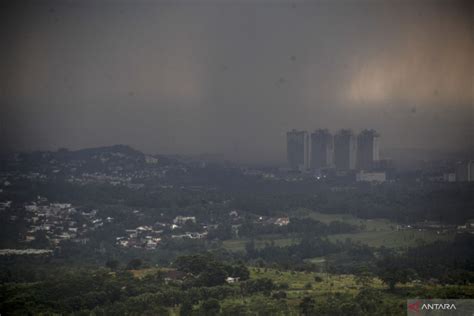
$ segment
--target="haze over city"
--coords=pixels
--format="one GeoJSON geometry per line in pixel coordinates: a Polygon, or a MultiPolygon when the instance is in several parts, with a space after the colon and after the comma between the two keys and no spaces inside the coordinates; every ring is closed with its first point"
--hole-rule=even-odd
{"type": "Polygon", "coordinates": [[[0,7],[0,315],[33,315],[330,316],[474,315],[474,0],[4,0],[0,7]]]}
{"type": "Polygon", "coordinates": [[[12,1],[2,5],[0,34],[3,40],[0,54],[1,150],[24,150],[93,147],[120,143],[129,145],[149,153],[184,154],[219,153],[229,160],[260,162],[281,162],[286,160],[285,135],[291,128],[304,129],[328,128],[333,131],[343,128],[375,128],[381,135],[381,148],[413,148],[445,150],[465,150],[473,148],[473,4],[469,1],[160,1],[153,2],[75,1],[23,2],[12,1]]]}

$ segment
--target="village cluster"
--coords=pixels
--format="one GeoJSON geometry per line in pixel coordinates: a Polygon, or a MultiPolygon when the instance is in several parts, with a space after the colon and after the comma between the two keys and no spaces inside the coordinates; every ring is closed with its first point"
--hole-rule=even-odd
{"type": "MultiPolygon", "coordinates": [[[[50,245],[57,246],[62,240],[70,240],[77,243],[86,244],[90,239],[84,236],[89,232],[97,229],[107,223],[112,223],[114,219],[110,217],[104,218],[97,217],[97,210],[79,210],[70,203],[51,203],[45,197],[38,196],[36,200],[26,204],[23,209],[9,215],[10,222],[23,222],[25,225],[25,229],[19,237],[20,241],[27,243],[35,242],[39,238],[45,238],[50,245]]],[[[11,207],[11,201],[0,203],[0,211],[5,211],[11,207]]]]}
{"type": "MultiPolygon", "coordinates": [[[[206,224],[202,223],[197,225],[196,216],[180,216],[175,217],[172,222],[168,223],[161,222],[157,222],[152,226],[147,225],[139,226],[133,229],[127,229],[124,236],[116,237],[117,244],[126,248],[144,248],[150,250],[156,249],[159,244],[162,240],[162,238],[167,237],[173,239],[203,239],[208,238],[209,230],[218,228],[218,224],[206,224]],[[183,231],[188,223],[197,228],[198,231],[183,231]]],[[[258,217],[255,222],[264,225],[270,225],[285,226],[289,224],[289,217],[275,218],[258,217]]],[[[229,216],[233,219],[234,223],[231,227],[234,236],[238,236],[238,230],[241,225],[238,211],[234,210],[229,212],[229,216]]]]}
{"type": "MultiPolygon", "coordinates": [[[[9,220],[13,223],[23,222],[25,229],[19,237],[20,242],[27,244],[38,242],[38,238],[45,239],[50,248],[56,248],[62,241],[69,240],[76,243],[85,244],[89,243],[90,233],[99,229],[105,229],[104,225],[108,225],[117,222],[114,218],[100,216],[100,212],[95,209],[87,209],[75,206],[69,203],[54,203],[39,195],[36,200],[25,204],[22,209],[11,212],[12,202],[8,201],[0,202],[0,212],[5,214],[8,210],[9,220]]],[[[125,248],[136,248],[150,250],[156,249],[164,238],[175,239],[207,239],[210,231],[218,228],[218,224],[199,223],[195,216],[188,216],[180,215],[169,221],[160,221],[150,224],[145,224],[125,229],[121,235],[115,237],[117,246],[125,248]]],[[[469,221],[462,225],[445,225],[432,221],[426,221],[409,225],[397,225],[396,230],[433,230],[440,234],[446,234],[454,231],[474,233],[474,221],[469,221]]],[[[287,226],[290,222],[289,217],[261,217],[255,217],[254,224],[264,225],[287,226]]],[[[239,238],[239,229],[243,221],[237,209],[233,210],[228,213],[232,223],[232,232],[235,237],[239,238]]],[[[144,215],[138,209],[131,212],[139,218],[144,215]]]]}
{"type": "MultiPolygon", "coordinates": [[[[90,209],[74,206],[70,203],[53,203],[44,197],[38,196],[36,200],[26,203],[22,206],[12,208],[12,201],[5,201],[0,203],[0,213],[8,214],[10,223],[23,223],[24,229],[19,236],[19,242],[26,244],[37,243],[40,238],[52,248],[59,246],[60,242],[68,240],[80,244],[87,244],[90,239],[90,233],[100,229],[106,229],[105,225],[118,224],[117,220],[111,217],[103,217],[97,209],[90,209]]],[[[133,228],[126,228],[121,235],[115,237],[117,246],[125,248],[137,248],[151,250],[156,249],[163,238],[178,239],[203,239],[207,238],[210,230],[218,228],[219,224],[198,223],[195,216],[186,216],[180,215],[169,221],[159,221],[152,224],[143,224],[133,228]],[[191,227],[190,232],[186,229],[191,227]]],[[[290,222],[288,217],[273,218],[260,216],[255,218],[254,224],[266,225],[287,226],[290,222]]],[[[242,219],[236,209],[227,213],[232,223],[232,232],[237,238],[242,219]]],[[[132,214],[138,218],[144,217],[140,210],[133,210],[132,214]]]]}
{"type": "MultiPolygon", "coordinates": [[[[117,243],[119,245],[126,248],[143,248],[151,250],[156,248],[161,241],[164,234],[165,229],[172,232],[179,229],[188,222],[195,224],[197,219],[193,216],[177,216],[172,223],[166,223],[158,222],[151,226],[147,225],[139,226],[133,229],[125,229],[125,236],[116,237],[117,243]]],[[[172,233],[170,237],[174,239],[201,239],[207,237],[208,231],[202,232],[187,232],[180,234],[174,234],[172,233]]]]}

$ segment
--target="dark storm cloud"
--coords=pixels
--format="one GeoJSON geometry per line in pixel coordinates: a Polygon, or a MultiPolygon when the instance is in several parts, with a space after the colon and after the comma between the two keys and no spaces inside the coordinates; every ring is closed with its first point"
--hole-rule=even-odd
{"type": "Polygon", "coordinates": [[[230,159],[265,161],[280,161],[284,159],[284,133],[294,127],[310,129],[321,127],[377,128],[382,134],[384,147],[464,148],[472,146],[473,36],[472,4],[459,1],[229,1],[223,2],[202,1],[156,2],[73,1],[12,3],[2,9],[2,49],[0,53],[2,121],[1,131],[4,148],[21,149],[93,146],[126,143],[151,153],[223,153],[230,159]]]}

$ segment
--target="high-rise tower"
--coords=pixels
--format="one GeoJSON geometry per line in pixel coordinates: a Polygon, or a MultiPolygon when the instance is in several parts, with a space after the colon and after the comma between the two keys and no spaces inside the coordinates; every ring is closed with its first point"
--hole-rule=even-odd
{"type": "Polygon", "coordinates": [[[363,170],[370,170],[374,168],[377,161],[379,161],[379,141],[380,135],[374,130],[369,130],[365,129],[358,135],[357,140],[357,168],[363,170]]]}
{"type": "Polygon", "coordinates": [[[341,129],[334,137],[334,160],[336,168],[340,170],[350,170],[355,169],[356,161],[356,157],[357,147],[356,138],[352,131],[347,129],[341,129]]]}
{"type": "Polygon", "coordinates": [[[314,131],[311,135],[311,146],[310,165],[311,169],[318,170],[329,168],[333,167],[334,163],[334,146],[333,137],[330,132],[326,129],[319,129],[314,131]]]}
{"type": "Polygon", "coordinates": [[[305,170],[309,168],[309,139],[307,131],[300,131],[293,129],[287,133],[287,157],[290,168],[294,170],[305,170]]]}

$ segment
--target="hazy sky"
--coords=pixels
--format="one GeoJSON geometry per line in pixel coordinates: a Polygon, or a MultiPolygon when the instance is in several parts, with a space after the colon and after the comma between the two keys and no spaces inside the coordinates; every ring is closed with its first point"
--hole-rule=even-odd
{"type": "Polygon", "coordinates": [[[337,0],[333,1],[190,1],[97,1],[13,1],[0,7],[0,75],[1,141],[4,149],[55,149],[59,147],[77,148],[120,143],[127,144],[150,153],[178,153],[182,154],[223,153],[229,159],[253,161],[281,161],[285,159],[285,132],[292,128],[312,130],[316,128],[376,128],[382,135],[382,147],[409,147],[459,149],[473,148],[474,130],[473,103],[474,77],[474,6],[471,1],[382,1],[337,0]]]}

